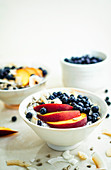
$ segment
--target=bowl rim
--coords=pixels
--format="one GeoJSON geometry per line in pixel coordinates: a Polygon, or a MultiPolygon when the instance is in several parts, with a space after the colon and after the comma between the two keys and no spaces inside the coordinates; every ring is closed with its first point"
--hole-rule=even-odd
{"type": "MultiPolygon", "coordinates": [[[[6,93],[15,92],[19,92],[29,90],[35,87],[38,87],[42,85],[43,84],[48,81],[48,80],[51,75],[51,69],[49,67],[45,66],[45,70],[46,69],[48,73],[47,74],[44,78],[39,84],[35,84],[34,86],[30,87],[23,88],[19,89],[16,89],[12,90],[14,89],[8,90],[1,90],[0,88],[0,92],[6,93]]],[[[42,68],[42,63],[41,66],[42,68]]],[[[44,68],[44,65],[43,66],[44,68]]]]}
{"type": "MultiPolygon", "coordinates": [[[[83,55],[85,55],[93,53],[99,53],[99,55],[103,55],[105,57],[101,62],[90,64],[78,64],[70,63],[63,60],[66,58],[67,58],[67,57],[63,57],[60,58],[60,62],[63,64],[71,67],[84,68],[96,67],[100,65],[104,64],[108,62],[109,58],[107,54],[100,51],[93,50],[89,50],[91,51],[88,51],[81,53],[81,57],[83,53],[83,55]]],[[[72,57],[68,57],[68,58],[70,58],[72,57]]]]}
{"type": "MultiPolygon", "coordinates": [[[[97,98],[103,103],[106,110],[106,111],[103,117],[99,120],[94,123],[90,124],[91,125],[86,125],[81,127],[73,128],[59,128],[45,127],[37,125],[31,122],[24,116],[23,117],[23,113],[24,115],[22,107],[27,100],[29,99],[29,100],[34,96],[43,92],[43,90],[40,91],[32,94],[27,97],[20,103],[19,110],[19,114],[26,123],[27,121],[27,123],[32,125],[36,127],[37,128],[38,128],[51,131],[73,131],[87,128],[91,127],[96,126],[102,122],[105,118],[106,117],[108,108],[105,102],[100,96],[95,94],[95,93],[82,89],[78,88],[64,87],[57,88],[59,87],[55,88],[46,89],[46,91],[51,91],[49,90],[53,91],[54,89],[58,90],[56,89],[60,90],[61,88],[61,90],[65,89],[69,90],[67,89],[72,89],[76,91],[87,93],[91,95],[96,97],[97,98]]],[[[28,106],[28,103],[27,104],[28,106]]]]}

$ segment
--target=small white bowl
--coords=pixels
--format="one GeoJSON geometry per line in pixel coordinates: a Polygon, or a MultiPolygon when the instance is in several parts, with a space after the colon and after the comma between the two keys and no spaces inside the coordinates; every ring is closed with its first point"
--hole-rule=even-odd
{"type": "Polygon", "coordinates": [[[69,149],[73,149],[76,147],[91,134],[96,127],[103,121],[106,116],[107,112],[107,106],[105,102],[99,97],[92,93],[84,90],[71,88],[57,88],[53,89],[50,89],[45,92],[51,92],[51,93],[55,91],[55,92],[60,91],[69,91],[70,93],[75,91],[78,94],[76,95],[80,94],[84,96],[87,96],[92,102],[98,104],[96,105],[100,106],[101,119],[100,119],[96,122],[90,125],[87,125],[82,127],[65,129],[61,129],[45,127],[40,126],[33,123],[29,121],[26,117],[26,116],[25,112],[28,104],[32,101],[32,97],[34,97],[37,99],[39,99],[41,95],[42,93],[43,95],[43,91],[35,93],[36,94],[31,95],[24,100],[22,102],[19,107],[19,111],[20,115],[25,122],[33,129],[35,133],[47,143],[49,147],[56,150],[63,151],[69,149]]]}
{"type": "MultiPolygon", "coordinates": [[[[69,87],[80,88],[87,90],[93,91],[94,92],[101,89],[105,88],[108,82],[107,78],[108,70],[108,57],[104,53],[96,51],[89,51],[91,52],[79,53],[75,53],[74,56],[78,56],[79,57],[89,54],[90,57],[93,56],[99,57],[104,60],[98,63],[92,64],[77,64],[69,63],[65,61],[64,62],[65,57],[61,59],[62,77],[63,83],[65,87],[69,87]]],[[[71,57],[67,57],[65,58],[69,58],[71,57]]]]}
{"type": "MultiPolygon", "coordinates": [[[[24,99],[28,96],[32,94],[45,88],[45,85],[50,75],[50,71],[49,68],[48,68],[45,66],[40,64],[35,67],[39,66],[37,67],[43,67],[46,71],[47,69],[47,73],[48,73],[40,83],[35,85],[32,87],[28,87],[20,89],[12,90],[0,90],[0,100],[2,100],[5,104],[6,107],[12,109],[18,109],[19,104],[21,103],[23,99],[24,99]]],[[[19,64],[17,63],[18,68],[20,66],[24,66],[24,64],[19,64]]],[[[2,63],[1,68],[4,66],[6,66],[9,64],[5,65],[7,64],[3,64],[2,63]]],[[[28,64],[29,67],[33,66],[35,65],[28,64]]],[[[15,62],[14,63],[15,65],[15,62]]]]}

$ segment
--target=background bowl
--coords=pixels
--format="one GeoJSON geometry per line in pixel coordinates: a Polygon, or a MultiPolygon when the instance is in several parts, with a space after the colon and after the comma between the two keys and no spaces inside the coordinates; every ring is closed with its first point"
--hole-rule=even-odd
{"type": "MultiPolygon", "coordinates": [[[[41,67],[46,70],[47,70],[47,74],[43,80],[44,81],[42,81],[38,84],[34,85],[33,87],[29,87],[20,89],[12,90],[0,90],[0,100],[2,100],[5,104],[5,106],[12,109],[14,108],[14,109],[18,108],[18,106],[22,101],[24,99],[28,96],[32,94],[45,88],[45,85],[49,77],[50,73],[49,67],[48,69],[46,66],[45,66],[41,64],[37,64],[36,67],[35,64],[27,63],[23,64],[23,63],[12,62],[15,63],[13,64],[19,67],[20,66],[25,66],[34,67],[35,65],[36,68],[41,67]]],[[[8,65],[9,63],[8,64],[4,63],[0,65],[1,68],[3,68],[3,67],[8,65]]]]}
{"type": "Polygon", "coordinates": [[[74,92],[74,91],[78,94],[85,95],[94,103],[95,103],[100,106],[101,119],[94,123],[90,125],[85,126],[76,128],[62,129],[53,128],[43,127],[35,124],[29,121],[26,117],[25,112],[28,104],[32,101],[32,97],[34,97],[38,100],[43,92],[44,91],[38,92],[24,99],[20,105],[19,110],[20,115],[25,122],[32,128],[37,135],[45,141],[47,142],[48,146],[56,150],[61,150],[72,149],[76,147],[78,145],[91,134],[91,132],[102,122],[105,117],[107,113],[107,106],[105,102],[99,97],[92,93],[84,90],[71,88],[54,88],[56,89],[51,89],[47,90],[48,92],[61,91],[66,90],[64,91],[74,92]]]}
{"type": "MultiPolygon", "coordinates": [[[[72,64],[64,61],[65,58],[63,58],[61,59],[62,77],[63,83],[65,87],[69,87],[80,88],[92,91],[102,90],[100,89],[105,88],[108,83],[108,57],[104,53],[96,51],[89,51],[91,52],[87,52],[81,53],[83,52],[75,53],[74,56],[80,57],[88,54],[88,55],[92,57],[93,56],[99,57],[103,59],[103,61],[98,63],[92,64],[72,64]]],[[[71,57],[66,57],[69,58],[71,57]]]]}

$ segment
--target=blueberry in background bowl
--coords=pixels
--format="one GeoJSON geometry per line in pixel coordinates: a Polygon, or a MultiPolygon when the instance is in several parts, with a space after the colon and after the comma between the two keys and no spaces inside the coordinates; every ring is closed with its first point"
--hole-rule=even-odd
{"type": "Polygon", "coordinates": [[[61,60],[61,65],[62,75],[63,85],[67,87],[73,87],[80,88],[92,91],[94,92],[102,89],[105,88],[108,83],[108,65],[109,59],[107,55],[101,52],[97,51],[89,51],[91,52],[81,53],[81,52],[76,54],[72,57],[63,57],[61,60]]]}
{"type": "Polygon", "coordinates": [[[45,84],[47,81],[50,73],[49,69],[45,66],[41,64],[34,64],[26,63],[28,64],[18,63],[14,62],[14,64],[9,64],[4,63],[0,65],[0,98],[5,104],[8,108],[18,108],[18,106],[23,99],[29,95],[44,88],[45,88],[45,84]]]}

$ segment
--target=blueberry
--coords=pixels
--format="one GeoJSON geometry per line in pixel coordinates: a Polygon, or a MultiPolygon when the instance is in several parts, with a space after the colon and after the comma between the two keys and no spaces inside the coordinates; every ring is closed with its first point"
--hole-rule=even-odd
{"type": "Polygon", "coordinates": [[[86,110],[86,114],[89,114],[91,108],[89,107],[87,107],[86,110]]]}
{"type": "Polygon", "coordinates": [[[11,119],[12,122],[15,122],[17,119],[16,115],[15,117],[14,115],[11,119]]]}
{"type": "Polygon", "coordinates": [[[82,99],[82,95],[79,95],[76,97],[82,99]]]}
{"type": "Polygon", "coordinates": [[[16,90],[16,87],[13,87],[13,90],[16,90]]]}
{"type": "Polygon", "coordinates": [[[26,114],[26,118],[29,119],[31,119],[33,115],[31,114],[33,113],[29,112],[26,114]]]}
{"type": "Polygon", "coordinates": [[[106,102],[109,107],[111,104],[111,102],[109,101],[106,102]]]}
{"type": "Polygon", "coordinates": [[[92,109],[92,112],[98,112],[99,111],[99,107],[98,106],[94,106],[90,109],[92,109]]]}
{"type": "Polygon", "coordinates": [[[13,66],[12,65],[11,69],[15,69],[17,67],[13,66]]]}
{"type": "Polygon", "coordinates": [[[76,110],[77,110],[78,105],[75,103],[74,102],[73,109],[76,110]]]}
{"type": "Polygon", "coordinates": [[[83,109],[83,113],[86,113],[86,110],[88,109],[84,108],[83,109]]]}
{"type": "Polygon", "coordinates": [[[83,98],[87,101],[88,101],[88,97],[87,96],[83,96],[83,98]]]}
{"type": "Polygon", "coordinates": [[[41,67],[37,68],[43,71],[43,68],[41,67]]]}
{"type": "Polygon", "coordinates": [[[75,57],[72,56],[71,59],[73,62],[75,59],[75,57]]]}
{"type": "Polygon", "coordinates": [[[86,64],[90,64],[91,63],[89,58],[86,59],[86,64]]]}
{"type": "Polygon", "coordinates": [[[15,79],[14,75],[10,74],[12,75],[8,75],[5,77],[9,80],[15,80],[15,79]]]}
{"type": "Polygon", "coordinates": [[[92,116],[90,115],[88,115],[87,118],[88,121],[92,121],[92,116]]]}
{"type": "Polygon", "coordinates": [[[52,100],[56,98],[55,97],[54,95],[50,95],[49,98],[50,99],[52,100]]]}
{"type": "Polygon", "coordinates": [[[3,68],[9,70],[10,70],[10,67],[6,66],[6,67],[3,68]]]}
{"type": "Polygon", "coordinates": [[[7,88],[11,86],[11,84],[7,84],[7,88]]]}
{"type": "Polygon", "coordinates": [[[43,107],[39,110],[41,114],[46,114],[47,113],[47,109],[44,107],[43,107]]]}
{"type": "Polygon", "coordinates": [[[57,97],[57,93],[55,92],[53,92],[53,96],[57,97]]]}
{"type": "Polygon", "coordinates": [[[69,98],[68,94],[67,93],[63,93],[63,95],[69,98]]]}
{"type": "Polygon", "coordinates": [[[47,74],[47,70],[43,70],[43,76],[46,76],[47,74]]]}
{"type": "Polygon", "coordinates": [[[70,96],[69,100],[70,102],[74,102],[75,101],[75,97],[74,96],[70,96]]]}
{"type": "Polygon", "coordinates": [[[8,90],[7,86],[5,89],[4,87],[4,90],[8,90]]]}
{"type": "Polygon", "coordinates": [[[93,123],[97,121],[98,120],[97,117],[93,116],[92,119],[92,121],[93,123]]]}
{"type": "Polygon", "coordinates": [[[97,63],[97,59],[91,59],[91,64],[93,64],[97,63]]]}
{"type": "Polygon", "coordinates": [[[108,93],[108,89],[105,89],[105,93],[108,93]]]}
{"type": "Polygon", "coordinates": [[[63,96],[62,99],[61,99],[63,104],[67,104],[68,102],[68,98],[65,96],[63,96]]]}
{"type": "Polygon", "coordinates": [[[16,69],[22,69],[24,67],[22,66],[21,66],[16,69]]]}
{"type": "Polygon", "coordinates": [[[83,112],[83,108],[82,107],[78,105],[77,107],[77,111],[78,110],[82,113],[83,112]]]}
{"type": "Polygon", "coordinates": [[[109,118],[110,116],[109,112],[108,114],[107,112],[106,118],[109,118]]]}
{"type": "Polygon", "coordinates": [[[63,92],[59,91],[57,93],[58,96],[62,95],[62,93],[63,92]]]}
{"type": "Polygon", "coordinates": [[[65,62],[69,62],[70,60],[67,58],[64,59],[65,62]]]}
{"type": "Polygon", "coordinates": [[[76,103],[82,102],[82,99],[78,98],[76,99],[76,103]]]}
{"type": "Polygon", "coordinates": [[[63,94],[62,94],[57,97],[61,100],[63,96],[63,94]]]}
{"type": "Polygon", "coordinates": [[[82,98],[81,101],[82,103],[87,104],[87,102],[85,98],[82,98]]]}
{"type": "Polygon", "coordinates": [[[91,104],[87,103],[85,105],[86,109],[88,107],[90,107],[90,105],[91,104]]]}
{"type": "Polygon", "coordinates": [[[84,107],[84,104],[82,102],[78,102],[78,105],[82,107],[84,107]]]}
{"type": "Polygon", "coordinates": [[[109,97],[107,97],[106,96],[105,101],[108,101],[109,99],[109,97]]]}
{"type": "Polygon", "coordinates": [[[99,113],[92,113],[92,116],[98,118],[100,116],[99,113]]]}
{"type": "Polygon", "coordinates": [[[42,121],[38,119],[37,124],[37,125],[42,126],[42,121]]]}

